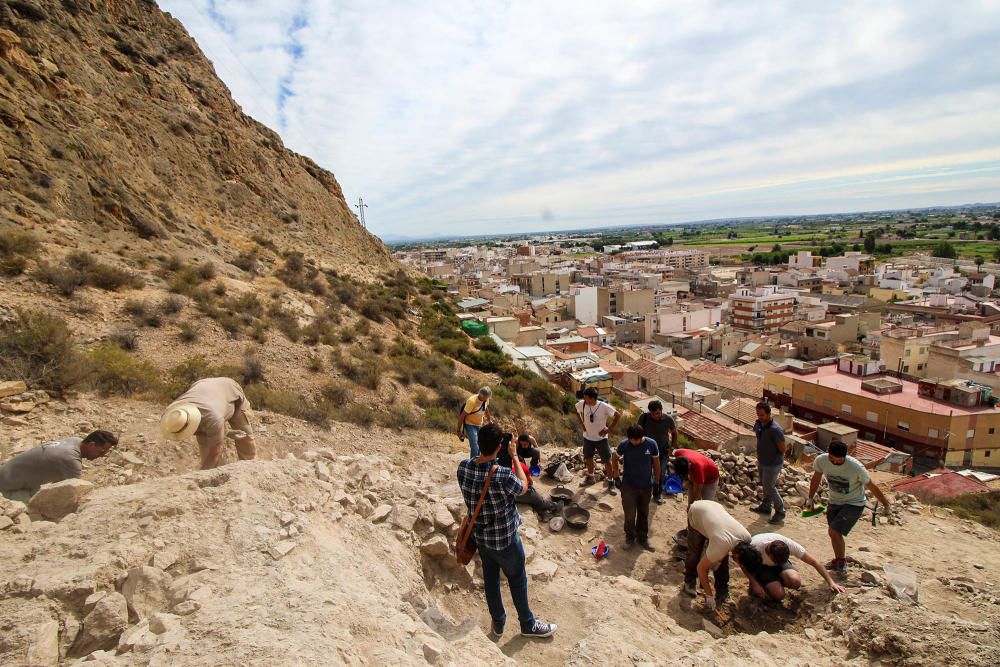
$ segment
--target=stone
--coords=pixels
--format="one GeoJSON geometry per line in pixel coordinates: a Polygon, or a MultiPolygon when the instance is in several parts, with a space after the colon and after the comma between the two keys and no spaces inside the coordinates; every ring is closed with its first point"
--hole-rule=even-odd
{"type": "Polygon", "coordinates": [[[84,606],[84,610],[89,613],[98,602],[105,597],[109,593],[106,591],[100,590],[92,593],[85,599],[84,606]]]}
{"type": "Polygon", "coordinates": [[[448,555],[450,550],[450,546],[447,539],[440,535],[434,535],[422,544],[420,548],[422,553],[433,558],[442,558],[448,555]]]}
{"type": "Polygon", "coordinates": [[[163,634],[179,626],[180,621],[179,616],[172,614],[163,612],[159,612],[152,615],[149,620],[149,629],[156,634],[163,634]]]}
{"type": "Polygon", "coordinates": [[[59,648],[59,622],[50,620],[41,624],[36,630],[32,641],[27,652],[26,663],[33,666],[39,666],[58,665],[60,657],[59,648]]]}
{"type": "Polygon", "coordinates": [[[281,526],[286,526],[292,523],[295,519],[295,515],[290,512],[282,512],[279,516],[279,522],[281,526]]]}
{"type": "Polygon", "coordinates": [[[381,522],[387,518],[393,510],[393,506],[387,505],[379,505],[374,511],[371,516],[371,522],[376,523],[381,522]]]}
{"type": "Polygon", "coordinates": [[[28,388],[25,382],[21,381],[5,381],[0,383],[0,399],[24,393],[28,391],[28,388]]]}
{"type": "Polygon", "coordinates": [[[440,660],[443,653],[442,648],[435,643],[429,642],[425,642],[422,647],[422,651],[425,659],[429,664],[437,664],[440,660]]]}
{"type": "Polygon", "coordinates": [[[538,558],[534,558],[532,562],[526,566],[526,573],[533,579],[544,582],[552,579],[558,570],[558,565],[554,562],[546,559],[538,558]]]}
{"type": "Polygon", "coordinates": [[[19,397],[10,397],[0,401],[0,411],[16,414],[23,414],[31,412],[37,405],[36,401],[31,399],[23,400],[19,397]]]}
{"type": "Polygon", "coordinates": [[[125,451],[120,452],[120,457],[124,463],[133,465],[140,466],[144,465],[144,461],[137,456],[131,452],[125,451]]]}
{"type": "Polygon", "coordinates": [[[121,590],[127,601],[129,607],[135,614],[138,619],[146,618],[156,612],[169,607],[170,590],[172,583],[172,577],[164,571],[156,567],[146,565],[130,569],[121,590]]]}
{"type": "Polygon", "coordinates": [[[433,521],[436,528],[443,530],[449,530],[456,522],[454,517],[446,504],[438,502],[434,504],[431,509],[433,521]]]}
{"type": "Polygon", "coordinates": [[[804,631],[805,636],[812,641],[816,641],[818,637],[818,634],[815,629],[811,628],[806,628],[804,631]]]}
{"type": "Polygon", "coordinates": [[[84,617],[81,630],[76,639],[70,651],[70,655],[79,656],[86,655],[98,650],[111,649],[115,647],[120,636],[128,624],[128,607],[126,599],[121,593],[111,592],[98,601],[93,610],[84,617]]]}
{"type": "Polygon", "coordinates": [[[415,524],[419,517],[417,510],[411,507],[404,505],[396,505],[393,509],[390,518],[390,522],[396,527],[408,532],[413,530],[415,524]]]}
{"type": "Polygon", "coordinates": [[[0,496],[0,513],[12,519],[15,519],[26,511],[26,506],[24,502],[8,500],[0,496]]]}
{"type": "Polygon", "coordinates": [[[719,627],[707,619],[702,618],[702,628],[707,632],[714,638],[718,639],[722,637],[724,633],[719,627]]]}
{"type": "Polygon", "coordinates": [[[173,613],[179,616],[184,616],[189,615],[200,609],[201,606],[199,602],[192,600],[186,600],[174,606],[173,613]]]}
{"type": "Polygon", "coordinates": [[[367,518],[372,515],[375,510],[374,506],[367,497],[360,497],[354,505],[354,511],[364,518],[367,518]]]}
{"type": "Polygon", "coordinates": [[[135,653],[145,653],[151,651],[156,645],[158,637],[149,628],[149,619],[144,619],[139,623],[125,630],[120,637],[118,643],[118,649],[119,653],[123,653],[131,651],[135,653]]]}
{"type": "Polygon", "coordinates": [[[170,549],[160,548],[154,555],[152,559],[152,565],[155,567],[165,571],[167,570],[178,561],[179,557],[178,551],[175,549],[170,549]]]}
{"type": "Polygon", "coordinates": [[[58,482],[44,485],[32,497],[29,501],[27,507],[28,512],[45,518],[58,521],[67,515],[76,512],[82,499],[96,487],[93,483],[82,479],[69,479],[58,482]]]}
{"type": "Polygon", "coordinates": [[[350,507],[355,504],[355,500],[353,496],[342,490],[339,490],[334,493],[332,498],[333,502],[340,504],[346,507],[350,507]]]}
{"type": "Polygon", "coordinates": [[[319,453],[315,451],[310,450],[310,451],[303,452],[302,457],[306,462],[312,463],[317,461],[320,457],[319,453]]]}
{"type": "Polygon", "coordinates": [[[274,560],[280,560],[293,550],[296,546],[296,542],[289,540],[283,540],[269,547],[269,553],[274,560]]]}
{"type": "Polygon", "coordinates": [[[881,585],[881,577],[875,572],[871,570],[863,570],[861,574],[861,579],[862,583],[873,585],[881,585]]]}
{"type": "Polygon", "coordinates": [[[329,466],[325,462],[316,460],[314,464],[315,472],[317,478],[322,481],[330,483],[331,479],[329,466]]]}
{"type": "Polygon", "coordinates": [[[0,530],[4,530],[15,524],[14,523],[14,520],[9,517],[5,515],[0,515],[0,530]]]}
{"type": "Polygon", "coordinates": [[[981,569],[979,570],[985,569],[985,565],[981,563],[973,563],[973,567],[976,569],[981,569]]]}

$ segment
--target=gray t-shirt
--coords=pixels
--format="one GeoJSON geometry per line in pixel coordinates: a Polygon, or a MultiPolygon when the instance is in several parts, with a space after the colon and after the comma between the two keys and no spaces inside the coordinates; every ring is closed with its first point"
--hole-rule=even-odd
{"type": "Polygon", "coordinates": [[[844,505],[865,506],[865,486],[870,480],[870,475],[862,463],[853,457],[847,456],[843,464],[835,465],[829,461],[828,454],[822,454],[816,458],[813,464],[814,471],[822,472],[826,477],[829,487],[829,504],[834,505],[844,505]]]}
{"type": "Polygon", "coordinates": [[[82,469],[82,458],[80,448],[83,439],[76,437],[69,437],[45,443],[16,455],[0,465],[0,492],[5,494],[20,491],[27,491],[33,494],[44,484],[80,477],[82,469]]]}

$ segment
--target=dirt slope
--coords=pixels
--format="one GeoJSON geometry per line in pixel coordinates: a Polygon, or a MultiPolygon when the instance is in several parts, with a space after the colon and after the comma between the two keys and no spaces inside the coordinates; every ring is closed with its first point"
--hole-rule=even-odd
{"type": "Polygon", "coordinates": [[[115,251],[137,256],[174,252],[228,260],[251,246],[253,234],[268,238],[284,249],[303,250],[322,263],[369,278],[392,266],[391,256],[380,241],[359,226],[333,175],[284,147],[279,135],[243,114],[209,62],[178,21],[160,11],[154,2],[139,0],[32,0],[0,3],[0,69],[0,199],[0,218],[36,232],[47,244],[68,249],[115,251]]]}
{"type": "MultiPolygon", "coordinates": [[[[859,525],[849,540],[849,554],[878,574],[884,563],[902,564],[917,572],[921,605],[913,608],[890,597],[884,585],[864,586],[859,565],[850,574],[847,594],[831,596],[813,571],[802,571],[806,586],[778,608],[763,610],[746,597],[744,579],[734,575],[732,619],[715,638],[704,630],[702,609],[680,593],[681,573],[669,536],[683,524],[683,503],[675,500],[655,510],[651,525],[655,553],[623,552],[620,501],[600,493],[583,496],[595,516],[589,531],[552,533],[525,510],[523,535],[529,556],[530,592],[534,613],[561,626],[553,641],[527,641],[510,631],[496,643],[484,634],[488,624],[479,568],[458,569],[445,551],[462,510],[452,470],[459,459],[450,438],[427,432],[399,434],[374,428],[364,439],[348,426],[327,433],[287,418],[261,414],[266,461],[231,464],[212,472],[183,472],[194,464],[194,452],[159,444],[143,415],[156,406],[131,403],[127,448],[141,465],[120,456],[88,465],[85,477],[102,483],[84,499],[78,512],[57,523],[35,521],[0,531],[0,663],[19,664],[40,652],[39,637],[56,628],[63,651],[70,650],[93,603],[92,593],[127,592],[136,576],[150,591],[112,651],[94,654],[105,664],[506,664],[572,665],[607,664],[694,665],[995,665],[1000,609],[998,537],[995,532],[924,509],[898,526],[859,525]],[[588,551],[600,536],[613,545],[611,557],[597,563],[588,551]],[[286,458],[286,444],[299,458],[286,458]]],[[[784,530],[823,560],[830,554],[822,518],[802,519],[791,515],[784,530]]],[[[770,529],[758,516],[739,506],[732,511],[755,533],[770,529]]],[[[40,430],[58,429],[56,411],[40,430]]],[[[86,410],[64,416],[64,430],[86,410]]]]}

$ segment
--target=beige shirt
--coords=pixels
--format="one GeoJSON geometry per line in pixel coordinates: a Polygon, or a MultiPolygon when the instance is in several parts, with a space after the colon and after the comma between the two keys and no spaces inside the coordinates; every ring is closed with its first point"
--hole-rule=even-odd
{"type": "Polygon", "coordinates": [[[188,402],[198,407],[201,414],[201,421],[195,435],[211,442],[223,442],[225,435],[225,425],[239,409],[248,410],[249,405],[242,389],[237,382],[229,378],[220,377],[202,379],[195,383],[182,395],[175,400],[173,404],[188,402]]]}
{"type": "Polygon", "coordinates": [[[748,530],[727,512],[721,504],[710,500],[699,500],[692,503],[689,509],[689,521],[692,528],[709,540],[705,555],[713,564],[721,561],[740,541],[749,541],[751,536],[748,530]]]}

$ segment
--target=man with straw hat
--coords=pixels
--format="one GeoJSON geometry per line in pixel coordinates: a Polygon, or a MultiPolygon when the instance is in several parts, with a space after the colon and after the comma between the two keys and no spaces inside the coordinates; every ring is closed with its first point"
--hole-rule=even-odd
{"type": "Polygon", "coordinates": [[[203,379],[194,383],[187,391],[168,406],[161,417],[160,426],[163,436],[169,440],[179,441],[195,436],[200,447],[201,469],[215,468],[218,464],[225,438],[225,425],[227,421],[232,429],[230,435],[235,442],[239,460],[254,460],[256,452],[252,430],[247,416],[250,406],[240,385],[230,378],[220,377],[203,379]]]}

